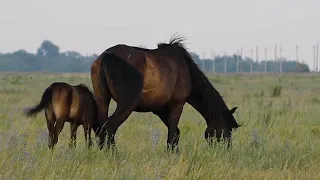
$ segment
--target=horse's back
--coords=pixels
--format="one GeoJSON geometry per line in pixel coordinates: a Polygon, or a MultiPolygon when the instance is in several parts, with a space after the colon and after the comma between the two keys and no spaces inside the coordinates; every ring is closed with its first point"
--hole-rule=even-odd
{"type": "MultiPolygon", "coordinates": [[[[139,111],[148,111],[154,109],[159,108],[167,104],[171,100],[184,100],[189,95],[191,90],[190,85],[190,79],[188,72],[188,68],[186,64],[179,53],[171,50],[161,49],[147,49],[135,47],[124,45],[116,45],[105,51],[108,53],[112,53],[119,57],[133,66],[136,70],[140,72],[143,78],[143,87],[141,92],[140,101],[136,110],[139,111]]],[[[110,90],[112,94],[116,93],[112,90],[110,90]]]]}
{"type": "Polygon", "coordinates": [[[118,44],[118,45],[109,48],[104,52],[108,53],[111,53],[115,55],[121,59],[125,61],[134,67],[139,71],[142,72],[143,70],[143,68],[146,62],[145,54],[147,50],[141,49],[126,45],[122,44],[118,44]]]}

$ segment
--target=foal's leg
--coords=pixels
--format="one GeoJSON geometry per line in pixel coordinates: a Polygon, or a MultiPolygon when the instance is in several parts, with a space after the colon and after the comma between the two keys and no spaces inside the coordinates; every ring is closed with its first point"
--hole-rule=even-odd
{"type": "Polygon", "coordinates": [[[78,124],[74,122],[70,122],[70,140],[69,147],[71,148],[76,147],[76,141],[77,133],[77,129],[79,125],[80,124],[78,124]]]}
{"type": "Polygon", "coordinates": [[[85,138],[86,144],[89,149],[92,145],[91,132],[91,125],[87,123],[84,123],[83,125],[85,138]]]}

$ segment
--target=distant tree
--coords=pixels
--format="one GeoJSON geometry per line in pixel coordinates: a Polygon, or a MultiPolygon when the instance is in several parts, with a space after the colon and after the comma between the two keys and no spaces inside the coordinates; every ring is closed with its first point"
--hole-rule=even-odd
{"type": "Polygon", "coordinates": [[[23,49],[21,49],[12,53],[14,54],[12,55],[16,55],[21,57],[28,56],[33,56],[33,54],[29,53],[25,50],[23,49]]]}
{"type": "Polygon", "coordinates": [[[310,72],[310,70],[308,66],[309,65],[307,65],[303,63],[297,63],[297,65],[296,66],[289,69],[288,72],[310,72]]]}
{"type": "MultiPolygon", "coordinates": [[[[48,40],[44,40],[38,49],[36,54],[29,53],[25,50],[21,49],[11,53],[0,53],[0,71],[24,71],[28,72],[35,71],[60,72],[89,72],[93,61],[100,55],[98,54],[94,54],[87,56],[82,56],[79,52],[73,51],[59,52],[59,47],[50,41],[48,40]]],[[[215,66],[215,72],[224,72],[225,56],[216,56],[214,60],[210,59],[201,59],[197,53],[191,52],[190,53],[193,59],[200,69],[205,71],[212,72],[215,66]]],[[[297,64],[296,61],[283,59],[282,70],[284,72],[310,72],[308,65],[303,62],[297,64]]],[[[237,62],[237,55],[230,55],[226,57],[227,65],[226,72],[236,72],[237,62]]],[[[246,57],[244,58],[238,57],[239,61],[239,72],[250,72],[250,67],[251,59],[246,57]]],[[[279,72],[279,61],[267,60],[267,72],[279,72]]],[[[253,72],[264,72],[265,66],[265,61],[252,61],[253,68],[253,72]]],[[[141,45],[138,47],[147,48],[141,45]]]]}
{"type": "Polygon", "coordinates": [[[77,58],[81,58],[83,56],[81,54],[75,51],[68,51],[61,54],[65,55],[67,57],[77,58]]]}
{"type": "Polygon", "coordinates": [[[44,40],[39,48],[38,47],[37,54],[39,56],[43,56],[56,57],[60,55],[59,52],[59,47],[51,42],[52,41],[47,40],[44,40]]]}

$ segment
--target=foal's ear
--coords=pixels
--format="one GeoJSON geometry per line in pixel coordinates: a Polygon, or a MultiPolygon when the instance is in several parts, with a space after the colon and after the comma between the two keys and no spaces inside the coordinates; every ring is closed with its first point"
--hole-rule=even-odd
{"type": "Polygon", "coordinates": [[[230,110],[229,111],[232,115],[238,107],[235,107],[230,110]]]}

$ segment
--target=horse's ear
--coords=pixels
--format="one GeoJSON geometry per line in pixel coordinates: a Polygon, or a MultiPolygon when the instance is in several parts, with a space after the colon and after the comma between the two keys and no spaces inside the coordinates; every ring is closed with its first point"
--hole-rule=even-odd
{"type": "Polygon", "coordinates": [[[230,110],[229,111],[232,115],[238,107],[235,107],[230,110]]]}

